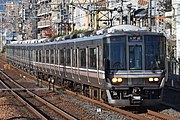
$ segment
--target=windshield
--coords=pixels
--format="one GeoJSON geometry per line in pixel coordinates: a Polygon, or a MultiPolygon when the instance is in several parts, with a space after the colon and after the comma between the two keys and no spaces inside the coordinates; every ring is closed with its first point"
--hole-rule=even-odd
{"type": "Polygon", "coordinates": [[[105,45],[106,47],[105,49],[108,51],[105,53],[107,56],[108,62],[109,60],[109,65],[110,69],[126,69],[126,37],[124,36],[115,36],[117,37],[113,37],[107,38],[107,44],[105,45]]]}
{"type": "Polygon", "coordinates": [[[140,45],[130,45],[129,48],[129,65],[130,69],[142,69],[142,46],[140,45]]]}
{"type": "Polygon", "coordinates": [[[150,70],[154,69],[152,70],[159,69],[164,69],[165,65],[165,61],[164,61],[166,53],[165,50],[166,52],[165,48],[166,44],[165,39],[164,37],[154,36],[145,36],[145,69],[152,69],[150,70]]]}

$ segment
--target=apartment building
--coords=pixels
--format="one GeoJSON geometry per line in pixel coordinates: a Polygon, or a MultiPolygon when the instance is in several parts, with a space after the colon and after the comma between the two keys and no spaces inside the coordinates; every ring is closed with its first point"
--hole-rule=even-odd
{"type": "Polygon", "coordinates": [[[51,37],[53,33],[54,35],[55,33],[53,32],[57,32],[52,30],[56,27],[55,26],[53,19],[53,12],[51,4],[52,4],[52,0],[38,0],[37,3],[38,10],[37,11],[37,20],[38,18],[37,26],[38,32],[37,30],[38,34],[38,38],[51,37]]]}

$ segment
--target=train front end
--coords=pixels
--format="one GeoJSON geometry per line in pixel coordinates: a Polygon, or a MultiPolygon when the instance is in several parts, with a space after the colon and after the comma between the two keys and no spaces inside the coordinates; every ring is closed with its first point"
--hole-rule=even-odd
{"type": "Polygon", "coordinates": [[[105,86],[107,98],[108,103],[114,106],[152,106],[158,104],[162,99],[162,90],[164,86],[166,79],[166,39],[162,34],[149,32],[129,32],[119,35],[110,35],[105,38],[104,43],[104,57],[105,77],[106,81],[105,86]]]}

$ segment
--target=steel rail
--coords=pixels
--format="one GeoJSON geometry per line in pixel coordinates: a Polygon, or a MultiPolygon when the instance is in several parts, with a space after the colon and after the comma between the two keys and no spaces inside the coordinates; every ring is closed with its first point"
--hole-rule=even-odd
{"type": "MultiPolygon", "coordinates": [[[[150,120],[142,116],[129,112],[115,107],[113,107],[109,105],[96,100],[91,99],[82,95],[74,93],[74,92],[68,90],[64,90],[69,94],[73,94],[71,95],[77,96],[85,100],[91,101],[92,102],[101,106],[112,110],[122,114],[126,116],[128,116],[135,119],[140,120],[150,120]]],[[[36,77],[19,69],[15,68],[17,67],[11,66],[12,67],[18,70],[27,75],[32,77],[32,78],[36,79],[36,77]]],[[[56,85],[53,86],[56,88],[58,88],[62,89],[64,88],[56,85]]],[[[47,85],[49,83],[45,81],[42,81],[44,82],[42,83],[47,85]]]]}
{"type": "MultiPolygon", "coordinates": [[[[12,90],[10,90],[12,94],[26,106],[36,115],[41,119],[43,120],[47,120],[46,117],[39,112],[28,103],[21,97],[15,92],[12,90]]],[[[8,89],[12,89],[6,85],[2,80],[0,80],[1,84],[8,89]]],[[[2,73],[2,72],[1,71],[1,73],[2,73]]]]}
{"type": "Polygon", "coordinates": [[[40,97],[34,93],[25,88],[13,80],[11,79],[13,78],[11,78],[1,71],[0,71],[3,75],[7,77],[8,79],[19,87],[26,90],[26,92],[32,96],[33,96],[39,101],[46,105],[56,112],[62,116],[66,119],[71,120],[76,120],[78,119],[73,116],[69,114],[63,110],[54,105],[46,100],[40,97]]]}
{"type": "Polygon", "coordinates": [[[151,115],[159,118],[165,120],[178,120],[167,115],[156,112],[155,112],[151,110],[147,110],[147,113],[151,115]]]}
{"type": "Polygon", "coordinates": [[[116,107],[113,107],[109,105],[96,100],[91,99],[87,97],[83,96],[79,94],[77,94],[71,91],[67,90],[66,91],[66,92],[75,96],[77,96],[81,98],[89,101],[101,106],[109,109],[117,112],[122,114],[126,116],[128,116],[135,119],[140,120],[150,120],[142,116],[135,114],[131,112],[126,111],[116,107]]]}

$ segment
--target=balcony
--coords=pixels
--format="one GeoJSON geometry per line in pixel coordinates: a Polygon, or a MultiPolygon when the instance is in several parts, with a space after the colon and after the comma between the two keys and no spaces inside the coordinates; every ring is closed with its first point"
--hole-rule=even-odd
{"type": "Polygon", "coordinates": [[[42,20],[38,22],[38,26],[39,30],[41,28],[46,28],[51,26],[51,21],[49,20],[42,20]]]}
{"type": "Polygon", "coordinates": [[[37,0],[37,4],[39,4],[45,2],[49,2],[51,0],[37,0]]]}

